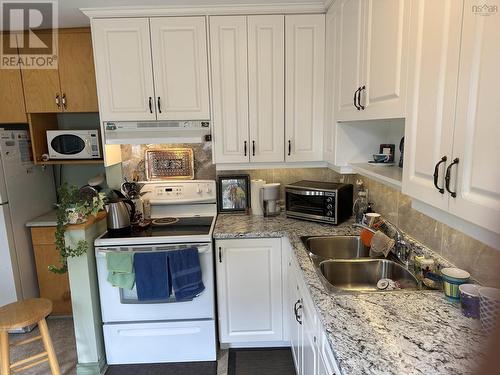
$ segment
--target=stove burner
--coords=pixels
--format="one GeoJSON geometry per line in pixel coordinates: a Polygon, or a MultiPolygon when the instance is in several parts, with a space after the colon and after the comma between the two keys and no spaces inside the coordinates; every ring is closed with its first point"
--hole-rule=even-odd
{"type": "Polygon", "coordinates": [[[168,217],[166,217],[164,218],[153,219],[152,221],[152,224],[156,226],[166,226],[174,224],[178,222],[179,220],[178,218],[168,217]]]}

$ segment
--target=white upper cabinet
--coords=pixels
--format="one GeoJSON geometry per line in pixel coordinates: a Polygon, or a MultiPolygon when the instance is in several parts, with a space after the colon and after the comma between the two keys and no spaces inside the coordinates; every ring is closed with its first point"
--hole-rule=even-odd
{"type": "Polygon", "coordinates": [[[456,160],[456,164],[449,166],[451,175],[449,191],[456,192],[456,198],[450,198],[450,212],[485,228],[500,233],[500,149],[497,144],[500,137],[500,111],[498,107],[498,98],[497,89],[500,85],[500,72],[498,68],[500,57],[500,25],[497,15],[487,16],[475,14],[472,11],[476,1],[465,1],[459,74],[454,143],[452,163],[456,160]]]}
{"type": "Polygon", "coordinates": [[[410,12],[410,2],[405,0],[342,0],[333,6],[338,8],[340,27],[340,36],[337,73],[336,108],[337,121],[361,120],[405,117],[407,60],[410,12]]]}
{"type": "Polygon", "coordinates": [[[157,120],[206,120],[210,118],[209,111],[208,61],[205,17],[160,17],[151,19],[151,39],[157,115],[157,120]]]}
{"type": "Polygon", "coordinates": [[[156,113],[154,104],[153,75],[152,70],[149,25],[149,18],[134,18],[132,19],[96,19],[92,21],[92,30],[99,103],[101,121],[140,120],[156,120],[156,113]]]}
{"type": "Polygon", "coordinates": [[[213,126],[214,136],[214,154],[216,163],[241,163],[249,161],[249,154],[248,99],[247,52],[247,16],[215,16],[210,18],[210,39],[211,50],[213,126]]]}
{"type": "Polygon", "coordinates": [[[284,156],[284,15],[265,15],[263,16],[249,16],[247,21],[248,25],[248,75],[249,97],[249,125],[250,147],[250,162],[284,162],[284,156]]]}
{"type": "MultiPolygon", "coordinates": [[[[339,31],[337,48],[338,52],[334,57],[336,62],[334,80],[336,89],[332,96],[335,103],[335,114],[338,119],[348,119],[359,115],[356,102],[358,93],[361,86],[363,29],[363,2],[360,0],[341,0],[334,3],[330,12],[335,14],[338,24],[339,31]]],[[[332,48],[330,42],[327,46],[327,50],[332,48]]]]}
{"type": "Polygon", "coordinates": [[[323,161],[323,134],[324,112],[325,38],[325,17],[323,13],[314,15],[285,15],[285,83],[285,145],[286,161],[298,162],[317,161],[323,161]]]}
{"type": "Polygon", "coordinates": [[[363,70],[363,83],[360,92],[360,99],[361,111],[365,111],[367,118],[373,119],[394,117],[399,118],[405,117],[408,40],[411,2],[407,0],[365,0],[365,38],[363,70]]]}
{"type": "Polygon", "coordinates": [[[409,58],[407,115],[405,125],[405,162],[403,172],[403,192],[412,197],[426,202],[438,208],[447,210],[448,206],[449,194],[445,193],[445,171],[452,159],[454,125],[460,45],[460,35],[462,22],[462,6],[454,0],[421,0],[413,2],[410,43],[411,47],[409,58]]]}
{"type": "Polygon", "coordinates": [[[336,75],[338,59],[340,28],[341,24],[340,19],[340,12],[336,11],[338,7],[338,1],[328,11],[326,15],[326,27],[325,68],[325,111],[324,134],[324,158],[326,162],[335,163],[335,132],[336,128],[335,115],[335,100],[336,75]]]}
{"type": "Polygon", "coordinates": [[[187,120],[205,120],[210,118],[209,109],[208,62],[205,17],[160,17],[158,18],[137,18],[93,19],[92,30],[101,121],[187,120]]]}
{"type": "Polygon", "coordinates": [[[242,239],[216,240],[217,259],[216,263],[219,328],[220,343],[229,343],[269,341],[279,341],[283,339],[283,324],[281,271],[281,238],[267,238],[265,239],[242,239]]]}

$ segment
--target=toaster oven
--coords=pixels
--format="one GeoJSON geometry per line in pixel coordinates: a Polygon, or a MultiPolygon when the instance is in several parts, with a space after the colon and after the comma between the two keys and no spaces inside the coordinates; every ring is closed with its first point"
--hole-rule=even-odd
{"type": "Polygon", "coordinates": [[[304,180],[291,184],[285,186],[286,210],[286,216],[288,217],[327,223],[337,225],[350,218],[352,214],[353,198],[353,185],[349,184],[325,182],[309,181],[304,180]]]}

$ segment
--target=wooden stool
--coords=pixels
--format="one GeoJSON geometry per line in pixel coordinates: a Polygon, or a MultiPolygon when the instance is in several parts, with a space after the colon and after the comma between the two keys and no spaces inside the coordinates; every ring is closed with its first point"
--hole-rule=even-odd
{"type": "Polygon", "coordinates": [[[0,307],[0,360],[1,375],[8,375],[28,369],[44,362],[48,361],[53,375],[60,375],[60,370],[50,336],[45,318],[52,312],[52,302],[49,300],[36,298],[13,303],[0,307]],[[19,328],[35,324],[37,322],[41,335],[24,340],[12,345],[13,346],[18,346],[33,342],[42,339],[45,351],[14,363],[10,365],[9,339],[8,330],[19,328]]]}

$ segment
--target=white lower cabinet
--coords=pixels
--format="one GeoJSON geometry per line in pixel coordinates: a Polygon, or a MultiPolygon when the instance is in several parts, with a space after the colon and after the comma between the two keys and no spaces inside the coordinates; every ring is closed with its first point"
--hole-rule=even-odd
{"type": "Polygon", "coordinates": [[[283,320],[282,293],[281,238],[266,238],[264,239],[244,239],[216,240],[216,247],[217,255],[216,262],[217,294],[220,342],[226,344],[251,343],[279,341],[283,340],[283,320]]]}
{"type": "Polygon", "coordinates": [[[290,345],[297,375],[339,375],[340,372],[332,351],[297,262],[288,238],[261,238],[257,239],[230,239],[216,240],[216,267],[219,331],[220,343],[235,347],[290,345]]]}

